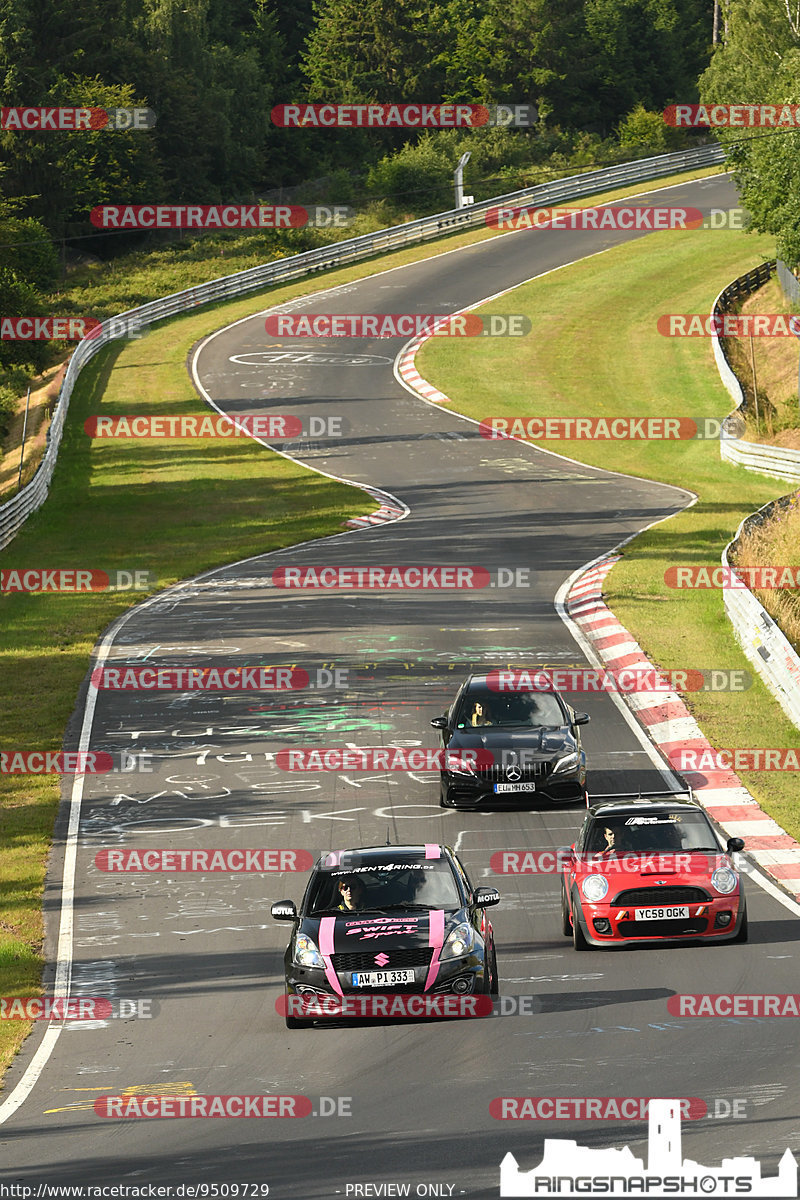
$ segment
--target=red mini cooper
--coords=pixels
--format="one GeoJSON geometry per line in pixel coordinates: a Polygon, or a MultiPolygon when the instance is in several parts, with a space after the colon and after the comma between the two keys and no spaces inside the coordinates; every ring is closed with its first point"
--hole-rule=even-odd
{"type": "Polygon", "coordinates": [[[668,799],[609,800],[590,806],[576,842],[562,851],[563,869],[561,907],[563,935],[572,937],[575,950],[637,942],[747,941],[747,911],[741,875],[731,856],[745,848],[742,838],[730,838],[724,845],[704,809],[691,797],[674,796],[668,799]]]}

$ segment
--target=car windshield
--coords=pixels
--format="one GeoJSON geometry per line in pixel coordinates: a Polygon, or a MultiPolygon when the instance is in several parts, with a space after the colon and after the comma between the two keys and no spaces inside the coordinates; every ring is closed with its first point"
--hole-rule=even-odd
{"type": "Polygon", "coordinates": [[[431,909],[458,909],[463,904],[451,869],[446,859],[430,860],[393,859],[378,863],[372,862],[351,866],[319,869],[312,883],[307,911],[311,915],[346,911],[345,896],[349,897],[351,906],[358,911],[410,909],[420,911],[431,909]]]}
{"type": "Polygon", "coordinates": [[[530,692],[504,693],[485,689],[470,689],[462,698],[456,718],[456,727],[460,729],[488,725],[503,727],[513,726],[540,727],[563,727],[566,719],[558,700],[554,694],[549,692],[530,692]]]}
{"type": "Polygon", "coordinates": [[[609,853],[652,853],[704,851],[722,853],[721,847],[714,834],[713,829],[703,813],[687,810],[649,814],[617,814],[596,817],[587,833],[584,849],[588,854],[609,853]]]}

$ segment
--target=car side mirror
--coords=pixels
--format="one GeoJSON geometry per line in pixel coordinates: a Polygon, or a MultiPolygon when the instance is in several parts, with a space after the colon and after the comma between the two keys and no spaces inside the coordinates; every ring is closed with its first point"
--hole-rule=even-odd
{"type": "Polygon", "coordinates": [[[726,848],[728,853],[732,853],[741,851],[744,849],[745,843],[741,837],[732,837],[727,840],[726,848]]]}
{"type": "Polygon", "coordinates": [[[494,888],[484,886],[480,886],[475,889],[472,895],[472,902],[477,906],[483,908],[494,906],[499,903],[501,898],[498,890],[494,888]]]}
{"type": "Polygon", "coordinates": [[[574,844],[569,846],[564,846],[558,847],[556,852],[558,868],[563,869],[572,865],[574,858],[574,844]]]}
{"type": "Polygon", "coordinates": [[[293,901],[289,900],[283,900],[272,904],[271,909],[271,915],[274,920],[290,920],[294,921],[298,920],[296,907],[293,901]]]}
{"type": "Polygon", "coordinates": [[[590,722],[590,714],[586,713],[575,713],[572,723],[574,725],[584,725],[590,722]]]}
{"type": "Polygon", "coordinates": [[[448,726],[447,715],[442,715],[431,720],[430,724],[434,729],[445,730],[448,726]]]}

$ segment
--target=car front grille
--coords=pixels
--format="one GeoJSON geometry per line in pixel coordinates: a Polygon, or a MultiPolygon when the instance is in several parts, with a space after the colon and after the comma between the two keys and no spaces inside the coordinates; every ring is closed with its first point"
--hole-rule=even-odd
{"type": "Polygon", "coordinates": [[[430,965],[432,954],[430,946],[407,949],[397,949],[387,953],[389,961],[381,964],[376,963],[375,956],[381,952],[374,949],[367,952],[353,952],[334,954],[331,959],[335,971],[359,971],[392,970],[403,968],[426,967],[430,965]]]}
{"type": "Polygon", "coordinates": [[[618,894],[612,902],[613,906],[656,907],[707,903],[711,898],[703,888],[688,886],[666,886],[646,887],[626,890],[618,894]]]}
{"type": "Polygon", "coordinates": [[[630,937],[647,938],[659,936],[670,936],[675,938],[707,932],[708,922],[705,917],[682,920],[669,919],[661,920],[635,921],[624,920],[618,923],[617,928],[619,935],[623,937],[630,937]]]}
{"type": "Polygon", "coordinates": [[[519,768],[521,774],[516,778],[509,778],[507,774],[508,765],[496,764],[486,767],[476,767],[476,775],[481,779],[491,783],[502,782],[534,782],[548,776],[552,768],[552,763],[543,761],[526,764],[519,768]]]}

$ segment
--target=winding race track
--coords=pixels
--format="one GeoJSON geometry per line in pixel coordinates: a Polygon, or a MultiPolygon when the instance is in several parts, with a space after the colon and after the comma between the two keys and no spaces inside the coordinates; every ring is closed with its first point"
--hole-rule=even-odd
{"type": "MultiPolygon", "coordinates": [[[[797,907],[749,883],[750,944],[576,954],[560,931],[557,875],[491,875],[489,860],[498,849],[551,849],[572,841],[582,809],[464,813],[439,809],[437,776],[430,772],[283,771],[274,757],[282,748],[437,746],[429,721],[443,711],[470,666],[581,664],[581,650],[553,606],[560,585],[583,565],[692,501],[684,491],[579,465],[517,442],[483,440],[474,424],[408,393],[391,369],[402,341],[281,341],[265,338],[263,314],[222,330],[198,347],[192,366],[201,392],[222,411],[341,418],[345,433],[277,447],[326,472],[384,490],[410,510],[403,519],[240,563],[191,581],[131,611],[100,647],[98,660],[117,666],[245,666],[264,663],[306,669],[316,686],[290,693],[101,691],[84,695],[74,722],[74,745],[149,755],[152,772],[86,777],[84,792],[68,797],[47,891],[48,958],[71,970],[73,996],[150,1001],[152,1016],[37,1028],[8,1074],[0,1118],[0,1183],[11,1184],[174,1186],[239,1184],[268,1185],[271,1198],[385,1195],[499,1196],[499,1162],[511,1150],[524,1170],[539,1164],[545,1135],[600,1149],[627,1145],[646,1159],[646,1120],[497,1120],[489,1111],[494,1097],[700,1097],[710,1116],[682,1123],[684,1153],[709,1167],[732,1155],[755,1155],[771,1176],[786,1146],[797,1147],[800,1058],[792,1020],[691,1019],[670,1015],[667,1000],[676,993],[790,993],[797,988],[797,907]],[[98,851],[125,848],[292,848],[312,851],[387,841],[443,842],[457,848],[474,881],[498,886],[502,904],[492,911],[503,996],[532,996],[527,1012],[479,1020],[342,1024],[290,1033],[276,1010],[288,927],[270,920],[271,901],[301,897],[307,874],[108,873],[94,866],[98,851]],[[271,582],[281,566],[475,565],[491,573],[529,567],[529,585],[450,591],[284,590],[271,582]],[[126,1093],[306,1096],[313,1113],[301,1119],[122,1119],[97,1115],[95,1098],[126,1093]],[[63,879],[73,877],[66,809],[79,824],[74,893],[58,945],[63,879]]],[[[529,231],[453,251],[294,303],[293,312],[447,313],[639,234],[529,231]]],[[[568,697],[592,717],[584,733],[591,795],[680,787],[608,694],[568,697]]],[[[736,201],[729,181],[717,177],[650,194],[638,202],[726,207],[736,201]]]]}

